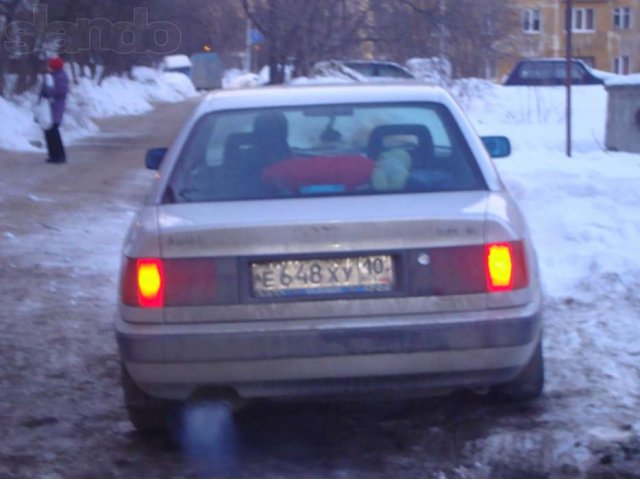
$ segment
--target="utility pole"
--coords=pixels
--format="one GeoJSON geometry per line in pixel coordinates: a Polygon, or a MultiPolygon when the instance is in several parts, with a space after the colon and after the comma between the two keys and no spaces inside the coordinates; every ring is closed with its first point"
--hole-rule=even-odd
{"type": "Polygon", "coordinates": [[[572,39],[573,27],[573,0],[566,0],[566,92],[567,90],[566,99],[566,154],[568,157],[572,157],[572,73],[573,67],[572,63],[573,55],[572,39]]]}
{"type": "Polygon", "coordinates": [[[252,71],[252,44],[251,40],[252,24],[251,20],[247,18],[246,33],[246,44],[244,64],[244,69],[248,72],[252,71]]]}
{"type": "Polygon", "coordinates": [[[444,63],[444,59],[446,58],[445,51],[445,39],[446,29],[444,21],[445,13],[446,12],[445,7],[444,0],[439,0],[438,6],[439,8],[439,54],[441,62],[440,69],[444,63]]]}

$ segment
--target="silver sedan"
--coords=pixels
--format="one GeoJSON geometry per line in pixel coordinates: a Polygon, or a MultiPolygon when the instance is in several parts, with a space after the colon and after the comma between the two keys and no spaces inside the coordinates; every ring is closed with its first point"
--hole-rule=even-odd
{"type": "Polygon", "coordinates": [[[541,292],[536,257],[523,216],[496,174],[491,158],[510,155],[510,145],[506,137],[479,138],[456,103],[440,88],[406,85],[284,87],[214,93],[201,103],[169,150],[158,149],[148,152],[147,167],[160,170],[155,185],[131,227],[123,251],[120,313],[116,321],[126,404],[132,423],[141,430],[162,428],[170,411],[195,395],[209,395],[235,403],[243,399],[354,394],[427,393],[466,388],[520,400],[538,397],[543,387],[541,292]]]}

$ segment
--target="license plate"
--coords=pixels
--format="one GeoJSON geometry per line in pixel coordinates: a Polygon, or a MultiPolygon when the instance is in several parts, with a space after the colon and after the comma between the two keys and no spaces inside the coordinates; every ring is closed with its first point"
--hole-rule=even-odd
{"type": "Polygon", "coordinates": [[[254,295],[261,298],[316,295],[382,292],[392,291],[395,283],[394,266],[392,256],[378,255],[336,259],[296,260],[251,264],[253,288],[254,295]]]}

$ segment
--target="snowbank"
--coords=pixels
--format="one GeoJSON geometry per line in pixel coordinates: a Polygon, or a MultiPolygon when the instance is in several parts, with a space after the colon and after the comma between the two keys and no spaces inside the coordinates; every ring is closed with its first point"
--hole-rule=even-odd
{"type": "Polygon", "coordinates": [[[164,57],[162,64],[162,69],[166,71],[192,67],[192,63],[190,58],[186,55],[177,54],[179,55],[169,55],[164,57]]]}
{"type": "Polygon", "coordinates": [[[432,84],[442,85],[446,85],[451,82],[452,72],[452,65],[447,59],[435,57],[430,58],[412,58],[406,61],[406,66],[416,78],[432,84]]]}
{"type": "Polygon", "coordinates": [[[610,78],[606,79],[606,86],[636,86],[640,85],[640,74],[633,74],[631,75],[626,75],[614,76],[610,78]]]}
{"type": "MultiPolygon", "coordinates": [[[[88,78],[80,78],[77,85],[72,84],[62,130],[64,138],[67,143],[97,132],[98,128],[91,119],[123,115],[137,115],[153,110],[153,103],[178,102],[198,95],[189,78],[179,73],[163,73],[143,66],[132,69],[132,78],[108,77],[100,84],[88,78]]],[[[45,147],[42,133],[33,120],[32,110],[37,98],[36,93],[27,93],[13,98],[9,101],[0,97],[0,117],[8,120],[0,124],[0,148],[11,150],[40,151],[45,147]]]]}
{"type": "Polygon", "coordinates": [[[249,73],[236,69],[225,71],[222,84],[224,89],[229,89],[252,88],[262,86],[263,82],[259,75],[253,73],[249,73]]]}
{"type": "Polygon", "coordinates": [[[42,133],[34,121],[34,117],[32,111],[32,107],[35,103],[35,96],[23,96],[15,102],[10,102],[0,96],[0,116],[3,120],[0,124],[0,148],[11,150],[31,150],[35,148],[32,142],[42,142],[42,133]]]}

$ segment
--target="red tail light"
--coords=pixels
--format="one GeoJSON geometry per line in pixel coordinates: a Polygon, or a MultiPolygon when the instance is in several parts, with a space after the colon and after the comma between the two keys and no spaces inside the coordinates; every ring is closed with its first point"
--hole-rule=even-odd
{"type": "Polygon", "coordinates": [[[491,293],[496,292],[509,291],[526,287],[528,283],[528,278],[524,253],[524,248],[522,242],[513,242],[509,243],[501,243],[489,244],[485,247],[487,291],[491,293]]]}
{"type": "Polygon", "coordinates": [[[486,246],[487,276],[487,285],[489,293],[498,291],[511,290],[513,286],[513,258],[511,245],[507,244],[491,244],[486,246]]]}
{"type": "Polygon", "coordinates": [[[165,286],[166,282],[165,273],[165,269],[162,260],[158,259],[128,259],[123,271],[122,286],[122,300],[126,305],[143,308],[163,308],[165,301],[165,286]]]}
{"type": "Polygon", "coordinates": [[[143,308],[162,308],[164,305],[164,297],[165,281],[162,261],[158,259],[139,259],[136,263],[136,277],[138,300],[139,306],[143,308]]]}
{"type": "Polygon", "coordinates": [[[179,306],[191,306],[221,304],[233,304],[238,302],[237,278],[236,263],[234,259],[220,259],[196,258],[192,259],[128,259],[123,271],[122,286],[122,302],[127,305],[142,308],[161,308],[179,306]]]}
{"type": "Polygon", "coordinates": [[[409,256],[410,267],[408,277],[411,295],[419,296],[435,296],[464,295],[486,293],[496,293],[525,288],[528,284],[528,276],[523,242],[516,241],[472,246],[435,248],[427,252],[419,251],[411,252],[409,256]],[[418,261],[420,254],[428,253],[428,264],[420,265],[418,261]]]}

